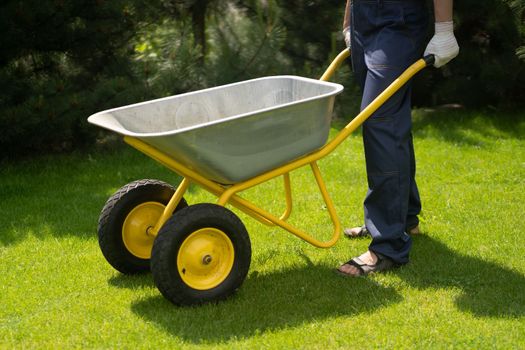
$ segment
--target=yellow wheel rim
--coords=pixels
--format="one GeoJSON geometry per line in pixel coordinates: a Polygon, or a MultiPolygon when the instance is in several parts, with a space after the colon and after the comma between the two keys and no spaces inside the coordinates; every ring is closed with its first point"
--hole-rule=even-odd
{"type": "Polygon", "coordinates": [[[184,240],[179,250],[177,257],[177,267],[180,275],[184,283],[194,289],[201,290],[207,290],[216,287],[226,279],[232,269],[234,261],[234,248],[230,239],[223,231],[213,228],[203,228],[192,233],[184,240]]]}
{"type": "Polygon", "coordinates": [[[123,242],[127,250],[136,257],[143,259],[150,259],[152,247],[155,237],[152,235],[148,234],[148,230],[154,227],[156,223],[164,212],[165,207],[163,204],[156,202],[146,202],[137,206],[129,213],[124,222],[122,229],[122,236],[123,242]]]}

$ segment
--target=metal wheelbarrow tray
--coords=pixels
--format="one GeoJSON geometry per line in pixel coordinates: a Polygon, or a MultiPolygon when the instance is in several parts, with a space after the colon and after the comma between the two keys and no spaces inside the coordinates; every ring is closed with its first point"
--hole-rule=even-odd
{"type": "Polygon", "coordinates": [[[171,302],[178,305],[188,305],[221,300],[235,292],[247,276],[251,259],[251,242],[245,226],[235,213],[225,206],[231,205],[266,225],[278,226],[318,248],[332,247],[340,238],[341,226],[317,163],[337,147],[388,99],[416,73],[434,61],[431,56],[419,60],[410,67],[332,139],[327,141],[335,95],[342,91],[342,86],[326,82],[349,54],[347,49],[337,56],[320,80],[289,76],[261,78],[104,111],[88,117],[90,122],[123,135],[125,142],[182,176],[182,180],[177,188],[158,180],[138,180],[124,186],[108,199],[99,217],[98,234],[100,248],[108,263],[122,273],[131,274],[151,270],[156,287],[171,302]],[[291,183],[289,173],[303,166],[310,166],[333,224],[333,235],[328,241],[322,241],[287,222],[292,210],[291,183]],[[283,176],[286,205],[285,211],[280,217],[266,211],[238,195],[243,191],[279,176],[283,176]],[[219,198],[216,203],[188,204],[183,196],[191,184],[196,184],[219,198]]]}
{"type": "Polygon", "coordinates": [[[240,182],[302,156],[323,146],[327,141],[335,95],[343,90],[342,85],[294,76],[275,76],[241,82],[113,109],[95,114],[89,118],[89,122],[123,135],[135,137],[160,150],[207,178],[222,184],[231,184],[240,182]]]}

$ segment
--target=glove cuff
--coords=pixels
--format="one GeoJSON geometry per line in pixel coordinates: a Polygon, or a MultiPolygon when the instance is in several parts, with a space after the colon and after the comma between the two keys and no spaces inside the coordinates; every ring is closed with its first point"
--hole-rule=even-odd
{"type": "Polygon", "coordinates": [[[345,27],[342,31],[343,35],[347,35],[345,34],[350,31],[350,27],[345,27]]]}
{"type": "Polygon", "coordinates": [[[435,32],[436,34],[443,33],[453,33],[454,28],[454,24],[453,21],[448,21],[444,22],[436,22],[435,25],[435,32]]]}

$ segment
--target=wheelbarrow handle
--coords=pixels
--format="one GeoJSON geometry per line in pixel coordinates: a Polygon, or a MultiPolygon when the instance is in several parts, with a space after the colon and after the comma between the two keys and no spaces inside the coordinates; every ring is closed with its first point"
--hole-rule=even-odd
{"type": "Polygon", "coordinates": [[[322,81],[329,81],[335,72],[340,66],[350,55],[350,50],[347,48],[337,55],[337,56],[332,62],[326,70],[320,79],[322,81]]]}
{"type": "MultiPolygon", "coordinates": [[[[350,49],[346,48],[340,53],[339,53],[326,70],[320,79],[322,81],[328,81],[332,77],[335,72],[341,65],[351,54],[350,49]]],[[[432,53],[421,58],[425,61],[426,66],[428,67],[433,65],[435,61],[435,57],[432,53]]]]}
{"type": "MultiPolygon", "coordinates": [[[[367,119],[384,103],[417,73],[426,67],[434,63],[434,57],[432,54],[418,60],[410,66],[367,106],[354,118],[327,144],[319,151],[321,158],[332,151],[341,143],[367,119]]],[[[341,64],[343,60],[349,56],[349,50],[347,48],[334,60],[321,79],[322,80],[328,80],[333,74],[336,68],[341,64]]]]}

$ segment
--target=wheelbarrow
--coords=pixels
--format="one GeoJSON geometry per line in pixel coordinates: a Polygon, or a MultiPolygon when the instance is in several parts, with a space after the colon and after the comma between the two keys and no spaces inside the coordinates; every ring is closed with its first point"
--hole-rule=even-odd
{"type": "Polygon", "coordinates": [[[417,72],[434,62],[432,55],[421,59],[411,66],[331,140],[327,143],[335,96],[343,91],[343,86],[328,81],[350,52],[345,49],[334,60],[319,80],[293,76],[272,76],[202,90],[103,111],[88,117],[89,122],[122,135],[125,142],[182,176],[182,180],[177,188],[158,180],[138,180],[124,186],[108,199],[99,217],[98,236],[101,251],[111,266],[122,273],[131,274],[151,270],[155,284],[164,297],[176,305],[188,305],[220,300],[228,297],[240,287],[247,275],[251,260],[251,245],[249,235],[242,221],[225,205],[231,205],[264,224],[279,226],[316,247],[325,248],[333,246],[340,237],[341,225],[317,164],[318,160],[328,155],[417,72]],[[292,211],[291,183],[289,173],[303,166],[310,166],[333,224],[333,236],[326,242],[286,222],[292,211]],[[238,194],[243,191],[280,176],[284,179],[286,211],[279,217],[255,205],[238,194]],[[216,196],[218,202],[189,205],[183,197],[190,184],[196,184],[216,196]]]}

